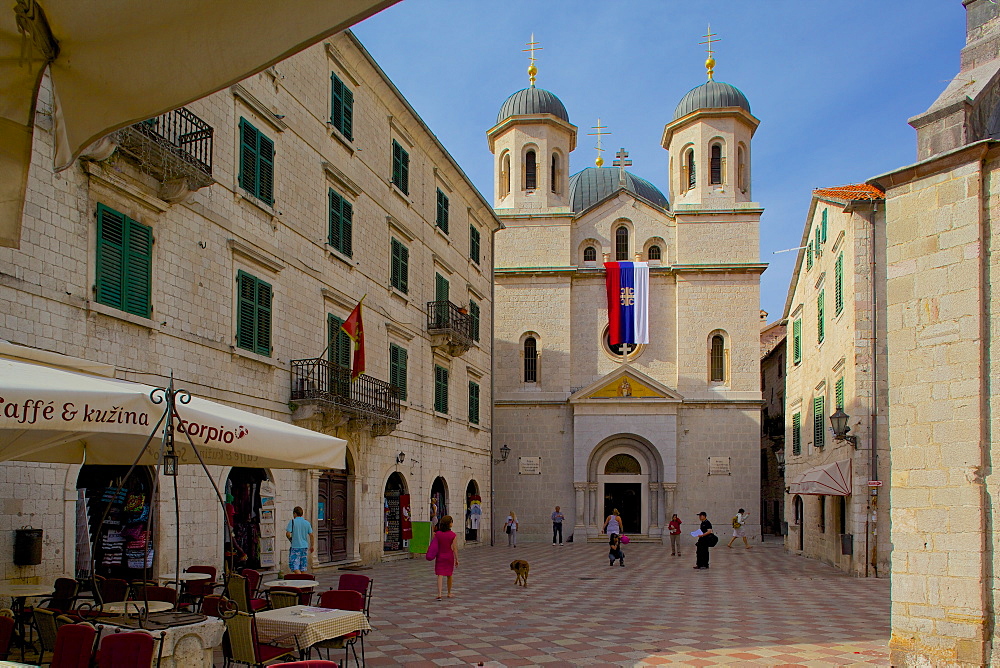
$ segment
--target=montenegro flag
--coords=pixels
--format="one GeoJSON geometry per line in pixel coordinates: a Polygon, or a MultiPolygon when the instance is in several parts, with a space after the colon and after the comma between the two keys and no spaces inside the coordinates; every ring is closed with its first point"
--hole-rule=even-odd
{"type": "Polygon", "coordinates": [[[362,305],[364,297],[362,299],[341,326],[341,328],[354,343],[354,351],[351,378],[354,379],[364,372],[365,364],[364,335],[362,317],[362,305]]]}

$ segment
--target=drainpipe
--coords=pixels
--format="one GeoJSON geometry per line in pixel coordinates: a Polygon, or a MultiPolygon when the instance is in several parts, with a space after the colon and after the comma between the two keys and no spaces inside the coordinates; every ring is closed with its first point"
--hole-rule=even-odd
{"type": "Polygon", "coordinates": [[[491,232],[491,239],[489,255],[490,287],[490,416],[490,448],[489,452],[490,480],[490,543],[491,547],[495,545],[495,497],[494,474],[495,465],[493,454],[495,447],[494,441],[495,435],[495,343],[495,273],[494,275],[496,235],[501,227],[494,228],[491,232]]]}
{"type": "MultiPolygon", "coordinates": [[[[869,463],[870,469],[869,480],[878,480],[877,432],[878,424],[878,346],[879,342],[878,331],[878,305],[876,270],[876,245],[878,200],[873,200],[871,226],[871,235],[869,252],[870,258],[870,281],[872,312],[871,320],[872,324],[872,391],[870,401],[870,459],[869,463]]],[[[874,576],[878,578],[878,565],[877,561],[878,551],[877,536],[878,489],[876,486],[874,496],[869,490],[868,495],[869,510],[866,519],[866,554],[870,554],[870,560],[865,567],[865,576],[869,577],[869,565],[874,572],[874,576]],[[872,538],[870,549],[868,542],[872,538]],[[872,524],[869,531],[869,520],[872,524]]]]}

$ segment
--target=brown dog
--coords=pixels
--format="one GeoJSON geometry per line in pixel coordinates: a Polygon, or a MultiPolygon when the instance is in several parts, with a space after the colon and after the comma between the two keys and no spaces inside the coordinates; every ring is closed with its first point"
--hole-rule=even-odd
{"type": "Polygon", "coordinates": [[[510,563],[510,569],[516,572],[516,576],[515,584],[527,587],[528,583],[528,579],[530,568],[528,561],[518,559],[510,563]]]}

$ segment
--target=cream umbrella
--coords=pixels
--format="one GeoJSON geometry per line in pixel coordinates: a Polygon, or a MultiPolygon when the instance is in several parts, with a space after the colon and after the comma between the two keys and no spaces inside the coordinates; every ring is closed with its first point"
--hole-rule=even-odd
{"type": "Polygon", "coordinates": [[[53,128],[56,142],[55,169],[66,169],[87,146],[117,129],[170,111],[239,81],[391,5],[399,0],[199,0],[16,0],[12,9],[0,9],[0,175],[0,246],[17,247],[32,144],[33,121],[38,89],[46,67],[50,73],[55,103],[53,128]]]}

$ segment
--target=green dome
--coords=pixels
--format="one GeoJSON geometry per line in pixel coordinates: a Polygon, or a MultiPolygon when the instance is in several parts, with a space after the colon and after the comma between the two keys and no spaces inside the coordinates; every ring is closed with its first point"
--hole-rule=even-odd
{"type": "MultiPolygon", "coordinates": [[[[619,170],[615,168],[607,168],[589,167],[571,176],[569,181],[570,207],[574,213],[582,212],[621,189],[619,178],[619,170]]],[[[663,209],[669,209],[669,202],[660,190],[650,182],[625,171],[626,184],[624,189],[663,209]]]]}
{"type": "Polygon", "coordinates": [[[532,86],[514,93],[504,102],[498,114],[497,124],[512,116],[521,115],[551,114],[569,123],[568,111],[558,97],[549,91],[532,86]]]}
{"type": "Polygon", "coordinates": [[[675,109],[673,118],[675,120],[698,110],[705,109],[733,107],[739,107],[750,113],[750,105],[745,95],[736,87],[724,82],[711,80],[690,90],[680,101],[675,109]]]}

